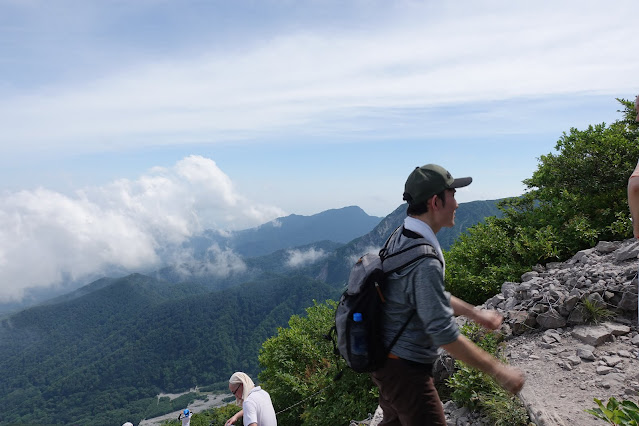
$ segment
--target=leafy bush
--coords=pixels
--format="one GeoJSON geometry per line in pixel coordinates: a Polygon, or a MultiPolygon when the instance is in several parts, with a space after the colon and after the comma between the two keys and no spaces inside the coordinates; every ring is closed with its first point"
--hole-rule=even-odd
{"type": "Polygon", "coordinates": [[[316,303],[306,310],[306,316],[292,316],[288,328],[280,328],[277,335],[267,340],[263,345],[259,358],[260,363],[263,369],[259,376],[262,385],[270,394],[278,416],[278,425],[285,426],[340,424],[348,424],[351,419],[365,418],[377,405],[377,389],[368,374],[358,374],[347,367],[339,380],[334,380],[337,373],[346,367],[344,361],[333,353],[333,345],[324,336],[334,324],[334,316],[337,301],[329,301],[323,304],[316,303]]]}
{"type": "Polygon", "coordinates": [[[469,229],[467,235],[462,235],[446,254],[447,266],[447,285],[450,292],[472,303],[479,304],[498,293],[503,282],[519,280],[521,274],[537,264],[544,264],[551,261],[562,261],[580,250],[594,246],[599,240],[617,240],[631,237],[632,233],[626,193],[627,181],[639,157],[639,125],[634,121],[633,103],[619,98],[624,118],[608,126],[603,123],[580,130],[573,128],[559,139],[555,148],[557,152],[541,156],[539,165],[531,178],[524,180],[528,190],[523,196],[502,201],[499,206],[504,215],[499,218],[491,218],[469,229]]]}
{"type": "MultiPolygon", "coordinates": [[[[204,412],[193,414],[190,424],[192,426],[223,426],[227,420],[240,410],[242,408],[234,404],[228,404],[224,406],[203,411],[204,412]]],[[[181,426],[183,422],[176,420],[163,421],[162,426],[181,426]]],[[[240,418],[235,424],[235,426],[243,426],[242,418],[240,418]]]]}
{"type": "Polygon", "coordinates": [[[584,410],[588,413],[607,422],[612,425],[627,426],[639,426],[639,407],[632,401],[625,400],[620,403],[613,397],[611,397],[605,406],[602,401],[596,398],[593,399],[597,403],[598,408],[584,410]]]}
{"type": "MultiPolygon", "coordinates": [[[[490,376],[459,361],[455,361],[456,369],[455,373],[448,379],[447,384],[452,390],[451,397],[458,405],[469,407],[474,410],[478,410],[491,420],[491,424],[499,426],[516,426],[528,424],[528,415],[518,398],[503,390],[490,376]]],[[[483,349],[503,361],[501,338],[499,334],[489,331],[474,323],[469,323],[461,327],[461,332],[483,349]]]]}

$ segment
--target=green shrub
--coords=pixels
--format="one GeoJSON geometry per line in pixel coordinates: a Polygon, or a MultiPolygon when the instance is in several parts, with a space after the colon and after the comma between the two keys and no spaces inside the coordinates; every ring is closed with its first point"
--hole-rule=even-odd
{"type": "MultiPolygon", "coordinates": [[[[203,411],[203,412],[193,414],[190,424],[192,426],[223,426],[227,420],[240,410],[242,408],[234,404],[227,404],[227,405],[203,411]]],[[[169,420],[165,421],[160,425],[165,426],[181,426],[182,423],[176,419],[174,420],[169,420]]],[[[240,418],[235,424],[235,426],[243,426],[242,418],[240,418]]]]}
{"type": "MultiPolygon", "coordinates": [[[[491,424],[501,426],[523,426],[528,424],[528,414],[517,397],[510,394],[499,386],[490,376],[459,361],[455,361],[456,371],[446,382],[451,390],[451,399],[461,406],[465,406],[473,410],[477,410],[490,419],[491,424]]],[[[461,327],[461,332],[480,347],[492,355],[503,361],[501,336],[497,333],[489,331],[474,323],[470,323],[461,327]]]]}
{"type": "Polygon", "coordinates": [[[611,397],[605,406],[602,401],[596,398],[593,400],[597,403],[598,408],[584,410],[588,413],[607,422],[612,425],[627,426],[639,426],[639,407],[634,402],[625,400],[620,403],[613,397],[611,397]]]}
{"type": "Polygon", "coordinates": [[[446,285],[451,293],[471,303],[480,304],[499,292],[504,281],[519,281],[521,275],[537,264],[566,260],[576,252],[593,246],[600,240],[620,240],[632,236],[626,193],[627,181],[639,157],[639,127],[634,120],[633,103],[619,98],[624,118],[609,125],[603,123],[580,130],[574,128],[562,135],[555,146],[556,152],[541,156],[539,166],[530,178],[523,180],[528,192],[519,197],[504,200],[498,205],[504,214],[499,218],[488,218],[484,223],[473,226],[453,244],[446,254],[447,268],[446,285]]]}
{"type": "Polygon", "coordinates": [[[278,417],[278,426],[320,426],[328,424],[348,424],[351,419],[365,418],[378,404],[377,388],[368,374],[358,374],[347,367],[339,380],[334,380],[336,373],[346,367],[345,362],[333,353],[333,345],[324,336],[334,324],[336,301],[320,304],[306,309],[306,316],[291,316],[288,328],[279,328],[277,335],[267,340],[263,345],[259,357],[260,364],[264,370],[258,375],[263,388],[270,393],[276,412],[283,411],[278,417]]]}
{"type": "Polygon", "coordinates": [[[613,312],[603,307],[598,304],[587,299],[583,299],[582,303],[588,316],[588,321],[598,324],[612,318],[616,315],[613,312]]]}

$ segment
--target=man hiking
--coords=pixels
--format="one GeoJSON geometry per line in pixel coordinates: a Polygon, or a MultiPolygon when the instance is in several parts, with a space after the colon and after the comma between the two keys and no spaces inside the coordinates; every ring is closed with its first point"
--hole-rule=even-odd
{"type": "Polygon", "coordinates": [[[373,380],[379,388],[379,404],[385,414],[379,426],[409,426],[436,425],[447,426],[442,404],[433,383],[432,368],[441,347],[456,359],[489,374],[503,387],[512,393],[520,392],[525,380],[521,371],[502,363],[460,334],[453,316],[463,315],[489,329],[499,329],[503,319],[496,311],[480,310],[444,291],[445,262],[436,234],[442,227],[453,227],[458,204],[455,198],[456,188],[467,186],[473,181],[470,177],[454,179],[448,171],[437,165],[430,164],[417,168],[410,174],[405,184],[404,200],[408,202],[407,216],[400,232],[396,232],[389,242],[387,256],[398,252],[411,246],[411,240],[423,237],[435,248],[439,258],[426,257],[388,276],[384,287],[383,322],[384,343],[388,346],[406,321],[412,318],[394,345],[386,363],[382,368],[372,373],[373,380]]]}

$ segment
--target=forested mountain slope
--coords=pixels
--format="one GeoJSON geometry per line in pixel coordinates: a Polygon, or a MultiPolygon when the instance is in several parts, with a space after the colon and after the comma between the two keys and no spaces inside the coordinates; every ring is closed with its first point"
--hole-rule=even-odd
{"type": "Polygon", "coordinates": [[[325,284],[297,276],[267,276],[225,291],[204,293],[196,286],[174,285],[135,273],[72,301],[28,309],[0,322],[0,395],[0,408],[4,422],[43,423],[117,424],[122,418],[141,419],[147,416],[149,406],[159,392],[226,381],[235,369],[257,374],[257,355],[263,341],[275,333],[278,326],[285,326],[291,315],[301,313],[316,300],[334,298],[336,292],[325,284]]]}

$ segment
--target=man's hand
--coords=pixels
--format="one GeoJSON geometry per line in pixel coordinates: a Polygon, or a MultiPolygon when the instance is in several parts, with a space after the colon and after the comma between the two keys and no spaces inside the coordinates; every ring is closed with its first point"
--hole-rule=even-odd
{"type": "Polygon", "coordinates": [[[463,335],[459,335],[456,340],[448,344],[442,346],[452,357],[463,362],[488,374],[496,380],[498,384],[508,391],[514,394],[518,393],[524,385],[525,380],[525,376],[520,370],[502,363],[497,359],[476,345],[463,335]]]}
{"type": "Polygon", "coordinates": [[[503,321],[503,316],[499,312],[492,310],[476,310],[475,318],[473,320],[479,324],[490,330],[495,330],[499,329],[503,321]]]}
{"type": "Polygon", "coordinates": [[[520,370],[510,366],[501,364],[495,373],[494,377],[498,384],[506,390],[516,395],[522,388],[524,384],[525,380],[524,374],[520,370]]]}
{"type": "Polygon", "coordinates": [[[454,296],[451,296],[450,303],[456,316],[462,315],[475,322],[491,330],[497,330],[501,325],[503,321],[503,316],[496,311],[490,310],[478,309],[464,301],[454,296]]]}
{"type": "Polygon", "coordinates": [[[234,424],[239,418],[238,414],[241,412],[236,413],[236,414],[226,421],[225,426],[230,426],[234,424]]]}

